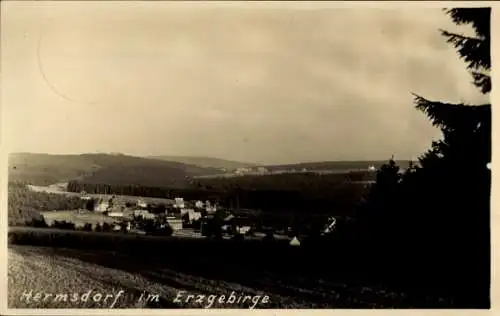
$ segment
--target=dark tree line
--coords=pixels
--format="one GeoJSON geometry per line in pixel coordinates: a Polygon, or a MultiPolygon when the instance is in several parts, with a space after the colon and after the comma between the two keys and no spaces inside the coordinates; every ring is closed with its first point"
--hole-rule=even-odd
{"type": "Polygon", "coordinates": [[[374,180],[373,172],[359,171],[354,172],[342,172],[327,174],[323,174],[311,172],[307,173],[290,173],[262,175],[251,175],[231,177],[198,178],[191,181],[193,186],[201,188],[211,188],[225,190],[237,189],[250,190],[261,190],[265,189],[272,190],[289,190],[293,191],[306,190],[310,191],[330,189],[334,188],[349,182],[358,182],[374,180]]]}
{"type": "Polygon", "coordinates": [[[260,177],[244,177],[207,180],[204,184],[198,183],[193,189],[179,189],[139,186],[125,186],[87,183],[79,181],[70,181],[67,189],[72,192],[79,192],[84,191],[88,193],[103,194],[113,194],[173,199],[177,197],[182,197],[186,200],[208,200],[232,208],[242,208],[257,209],[272,212],[296,212],[344,214],[352,213],[359,202],[361,196],[366,189],[364,183],[350,183],[349,176],[329,175],[318,175],[297,177],[293,176],[288,176],[287,186],[279,184],[286,181],[287,177],[280,175],[263,177],[260,183],[251,178],[257,179],[260,177]],[[302,181],[305,177],[308,181],[302,181]]]}
{"type": "Polygon", "coordinates": [[[111,194],[120,195],[137,196],[157,198],[165,198],[172,199],[176,197],[182,197],[186,200],[204,200],[214,195],[219,195],[222,193],[213,190],[193,189],[183,189],[160,187],[154,187],[135,185],[114,185],[95,183],[89,183],[81,181],[70,181],[68,184],[68,191],[73,192],[81,192],[83,191],[90,194],[111,194]]]}
{"type": "MultiPolygon", "coordinates": [[[[433,124],[442,131],[442,139],[432,143],[431,149],[419,158],[419,165],[401,174],[395,162],[391,161],[379,170],[376,183],[367,197],[367,202],[358,214],[360,240],[367,246],[365,250],[383,259],[384,265],[421,275],[421,281],[435,282],[442,281],[457,294],[457,304],[467,307],[489,307],[490,263],[490,198],[491,172],[486,166],[491,160],[491,104],[478,105],[454,104],[429,100],[415,95],[415,107],[426,114],[433,124]]],[[[472,24],[477,36],[472,37],[441,31],[442,35],[457,48],[473,78],[473,83],[485,94],[491,90],[489,71],[491,66],[490,47],[490,8],[470,8],[446,10],[456,24],[472,24]]]]}

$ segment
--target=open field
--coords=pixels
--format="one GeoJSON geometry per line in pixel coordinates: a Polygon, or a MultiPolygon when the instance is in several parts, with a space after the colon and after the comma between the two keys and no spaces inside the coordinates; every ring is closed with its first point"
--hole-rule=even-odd
{"type": "Polygon", "coordinates": [[[75,224],[75,226],[82,226],[87,223],[95,224],[102,223],[112,223],[116,220],[114,218],[98,213],[85,211],[81,212],[73,210],[66,211],[56,211],[40,212],[44,218],[46,223],[50,226],[55,221],[64,221],[71,222],[75,224]]]}
{"type": "MultiPolygon", "coordinates": [[[[262,291],[271,297],[272,308],[294,308],[301,307],[324,308],[369,308],[378,307],[439,308],[454,307],[450,284],[440,289],[434,277],[430,283],[419,275],[412,282],[419,282],[410,287],[406,281],[393,279],[397,276],[412,277],[418,275],[420,271],[406,271],[401,268],[379,266],[364,254],[337,244],[304,244],[297,248],[289,246],[287,240],[268,243],[258,240],[250,240],[242,242],[226,240],[217,241],[197,238],[148,236],[25,228],[9,228],[9,251],[18,255],[9,255],[21,263],[9,264],[9,271],[20,265],[32,270],[21,273],[22,277],[13,274],[8,281],[16,288],[14,295],[19,295],[23,288],[31,286],[29,282],[45,282],[50,273],[33,265],[33,260],[72,276],[76,270],[81,274],[91,275],[99,281],[103,278],[117,288],[127,285],[129,289],[140,289],[143,285],[168,297],[170,286],[191,292],[214,292],[228,295],[232,289],[251,293],[262,291]],[[62,262],[71,261],[71,267],[61,268],[62,262]],[[383,273],[389,272],[394,277],[391,282],[383,273]],[[145,283],[144,278],[154,284],[145,283]]],[[[75,285],[73,292],[89,290],[75,285]]]]}
{"type": "MultiPolygon", "coordinates": [[[[173,303],[178,291],[185,291],[189,294],[212,294],[229,296],[233,290],[238,295],[266,295],[270,297],[269,303],[256,306],[258,308],[357,308],[389,307],[402,304],[410,306],[419,302],[413,302],[408,294],[395,292],[374,286],[367,286],[315,279],[313,283],[297,275],[279,275],[243,264],[228,269],[227,265],[213,264],[213,258],[201,255],[194,260],[188,256],[163,256],[148,260],[140,257],[111,251],[77,250],[13,245],[9,247],[9,269],[8,279],[9,293],[8,304],[10,308],[67,308],[71,307],[106,308],[111,304],[95,303],[91,301],[74,303],[49,300],[45,302],[33,302],[29,304],[20,300],[23,291],[30,290],[48,293],[83,293],[91,290],[95,292],[115,294],[120,290],[124,290],[126,294],[116,302],[115,308],[142,308],[206,307],[192,302],[180,304],[173,303]],[[143,291],[153,294],[160,294],[160,303],[137,303],[137,299],[143,291]]],[[[450,304],[445,299],[426,303],[435,306],[450,304]]],[[[234,304],[218,307],[245,307],[234,304]]],[[[426,300],[424,295],[419,300],[426,300]]]]}
{"type": "MultiPolygon", "coordinates": [[[[175,200],[164,198],[145,197],[137,196],[124,195],[102,194],[98,194],[88,193],[84,195],[97,199],[106,198],[115,197],[115,201],[119,204],[124,204],[127,202],[136,203],[138,199],[144,200],[147,203],[157,204],[162,203],[166,204],[173,203],[175,200]]],[[[66,195],[69,196],[75,196],[80,197],[83,195],[79,192],[71,192],[66,190],[67,181],[58,183],[46,186],[34,185],[27,185],[27,188],[32,191],[66,195]]]]}

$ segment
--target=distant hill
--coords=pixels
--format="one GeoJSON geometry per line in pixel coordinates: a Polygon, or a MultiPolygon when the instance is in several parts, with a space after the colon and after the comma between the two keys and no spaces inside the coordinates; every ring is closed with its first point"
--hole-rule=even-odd
{"type": "MultiPolygon", "coordinates": [[[[299,171],[303,169],[307,169],[308,171],[327,170],[333,171],[336,170],[340,171],[345,170],[349,170],[366,169],[370,166],[373,166],[378,169],[379,167],[388,162],[388,160],[374,160],[368,161],[335,161],[313,162],[300,163],[294,164],[272,165],[268,165],[262,166],[271,171],[282,171],[295,169],[295,170],[299,171]]],[[[396,160],[396,164],[397,164],[404,169],[408,167],[410,162],[409,160],[396,160]]]]}
{"type": "Polygon", "coordinates": [[[222,159],[209,157],[185,156],[153,156],[147,158],[150,158],[168,161],[177,162],[193,165],[204,168],[214,168],[222,170],[223,169],[230,171],[235,170],[239,168],[247,168],[259,166],[254,163],[241,162],[222,159]]]}
{"type": "Polygon", "coordinates": [[[141,184],[139,185],[164,186],[173,184],[179,185],[186,181],[186,177],[198,175],[206,175],[220,173],[217,168],[209,168],[177,162],[116,154],[97,154],[61,155],[23,153],[9,154],[9,181],[20,181],[38,185],[47,185],[62,181],[75,180],[81,179],[87,182],[128,185],[141,184]]]}

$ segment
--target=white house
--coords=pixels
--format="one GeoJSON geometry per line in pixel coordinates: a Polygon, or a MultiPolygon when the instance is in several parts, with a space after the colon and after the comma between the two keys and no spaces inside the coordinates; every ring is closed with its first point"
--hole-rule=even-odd
{"type": "Polygon", "coordinates": [[[198,201],[195,203],[195,207],[200,209],[204,207],[204,203],[202,201],[198,201]]]}
{"type": "Polygon", "coordinates": [[[113,212],[108,213],[108,216],[111,217],[120,217],[118,218],[124,217],[124,213],[122,212],[115,211],[113,212]]]}
{"type": "Polygon", "coordinates": [[[182,230],[183,226],[183,223],[181,219],[178,219],[174,217],[167,217],[167,221],[170,226],[171,226],[174,231],[181,230],[182,230]]]}
{"type": "Polygon", "coordinates": [[[139,217],[139,216],[143,216],[145,214],[149,212],[146,210],[134,210],[133,215],[139,217]]]}
{"type": "Polygon", "coordinates": [[[148,212],[146,212],[142,214],[142,218],[145,219],[155,219],[156,217],[156,215],[148,212]]]}
{"type": "Polygon", "coordinates": [[[268,171],[268,169],[264,167],[258,167],[257,170],[259,173],[267,173],[268,171]]]}
{"type": "Polygon", "coordinates": [[[251,229],[251,227],[249,226],[243,226],[241,227],[237,226],[236,229],[237,232],[244,235],[248,233],[251,229]]]}
{"type": "Polygon", "coordinates": [[[109,201],[102,201],[96,205],[94,209],[94,211],[99,212],[104,212],[108,210],[109,206],[109,201]]]}
{"type": "Polygon", "coordinates": [[[184,199],[182,198],[175,198],[175,203],[174,207],[175,206],[178,208],[184,208],[184,199]]]}
{"type": "Polygon", "coordinates": [[[202,216],[201,212],[198,212],[194,211],[189,215],[190,217],[190,221],[196,221],[202,218],[202,216]]]}
{"type": "Polygon", "coordinates": [[[207,206],[206,208],[206,212],[209,214],[215,213],[217,209],[215,205],[213,207],[207,206]]]}
{"type": "Polygon", "coordinates": [[[147,204],[144,200],[138,200],[137,202],[137,206],[141,208],[147,208],[148,205],[147,204]]]}
{"type": "Polygon", "coordinates": [[[293,237],[293,238],[290,242],[289,244],[292,246],[300,246],[301,243],[300,242],[297,238],[298,237],[293,237]]]}
{"type": "Polygon", "coordinates": [[[252,172],[252,169],[250,168],[240,168],[236,169],[235,173],[240,175],[243,174],[252,172]]]}
{"type": "Polygon", "coordinates": [[[195,221],[201,218],[201,212],[198,212],[193,209],[181,209],[181,216],[185,214],[188,214],[189,218],[189,221],[195,221]]]}

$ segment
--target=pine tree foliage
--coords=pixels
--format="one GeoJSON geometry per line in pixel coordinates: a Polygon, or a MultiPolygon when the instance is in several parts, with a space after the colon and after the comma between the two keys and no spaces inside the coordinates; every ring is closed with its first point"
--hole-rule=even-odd
{"type": "Polygon", "coordinates": [[[467,127],[469,129],[473,131],[480,127],[483,122],[484,118],[488,116],[491,110],[490,104],[484,104],[475,106],[466,104],[455,104],[428,100],[418,95],[414,94],[416,108],[426,114],[432,122],[434,126],[438,127],[444,131],[453,131],[467,127]]]}
{"type": "MultiPolygon", "coordinates": [[[[450,282],[460,279],[453,289],[458,295],[457,304],[468,308],[485,308],[489,307],[490,235],[490,206],[491,172],[485,167],[491,160],[491,104],[472,105],[468,104],[456,104],[427,99],[418,95],[414,95],[415,108],[426,115],[434,126],[442,131],[442,139],[432,142],[431,149],[419,157],[419,167],[413,167],[401,174],[392,160],[380,169],[377,178],[358,214],[358,232],[366,251],[384,258],[384,263],[396,269],[403,265],[407,269],[417,271],[427,267],[423,273],[440,279],[445,274],[450,282]]],[[[490,43],[490,8],[459,8],[445,11],[455,23],[472,25],[476,33],[474,37],[444,31],[440,32],[456,49],[465,62],[477,86],[484,95],[491,91],[491,80],[488,73],[491,66],[490,43]]]]}
{"type": "Polygon", "coordinates": [[[473,78],[473,83],[484,93],[489,93],[491,90],[491,78],[489,74],[491,67],[491,40],[490,32],[491,8],[458,8],[446,10],[446,12],[457,25],[471,24],[475,32],[475,37],[467,36],[450,32],[445,30],[441,30],[441,34],[447,38],[447,42],[453,45],[467,64],[473,78]]]}
{"type": "MultiPolygon", "coordinates": [[[[444,158],[446,152],[451,155],[450,147],[453,142],[455,148],[462,147],[461,151],[454,150],[455,154],[460,154],[463,158],[477,156],[477,163],[484,164],[491,161],[491,104],[472,105],[466,104],[455,104],[428,100],[421,96],[414,95],[415,107],[426,114],[434,126],[439,127],[443,133],[443,140],[433,144],[432,150],[420,157],[421,164],[425,164],[424,160],[438,156],[444,158]],[[465,151],[479,151],[474,154],[466,155],[465,151]]],[[[490,37],[490,24],[491,8],[457,8],[444,10],[457,25],[470,24],[475,32],[475,37],[472,37],[441,30],[441,34],[457,49],[458,53],[464,60],[473,78],[474,85],[478,87],[483,94],[488,94],[491,90],[491,79],[489,73],[491,66],[490,37]]]]}

